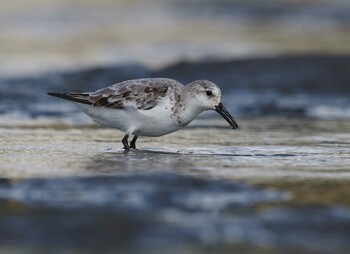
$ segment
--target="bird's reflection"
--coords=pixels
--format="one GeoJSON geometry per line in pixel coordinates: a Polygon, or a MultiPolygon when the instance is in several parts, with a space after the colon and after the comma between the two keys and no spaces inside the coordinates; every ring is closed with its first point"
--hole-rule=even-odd
{"type": "Polygon", "coordinates": [[[88,159],[85,165],[85,169],[96,174],[113,174],[134,173],[141,172],[139,173],[162,172],[187,172],[195,167],[199,159],[198,156],[185,154],[175,150],[157,150],[153,149],[133,150],[128,153],[124,153],[121,149],[117,151],[110,151],[96,154],[88,159]]]}

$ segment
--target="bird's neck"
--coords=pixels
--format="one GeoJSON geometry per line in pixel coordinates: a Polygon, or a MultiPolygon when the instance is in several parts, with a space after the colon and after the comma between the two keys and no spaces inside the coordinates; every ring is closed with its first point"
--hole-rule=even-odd
{"type": "Polygon", "coordinates": [[[188,98],[184,96],[182,96],[180,100],[177,103],[176,109],[174,113],[174,119],[179,125],[184,126],[188,125],[188,124],[202,112],[206,110],[201,107],[198,107],[193,101],[188,98]]]}

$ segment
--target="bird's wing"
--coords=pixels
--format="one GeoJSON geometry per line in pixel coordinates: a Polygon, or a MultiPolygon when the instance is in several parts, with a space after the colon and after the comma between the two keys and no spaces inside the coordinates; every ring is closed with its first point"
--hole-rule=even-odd
{"type": "Polygon", "coordinates": [[[98,107],[104,107],[116,109],[119,109],[127,107],[134,107],[138,109],[147,110],[154,108],[158,103],[161,98],[165,97],[170,87],[177,89],[181,89],[183,85],[175,80],[162,78],[157,78],[153,79],[141,79],[125,81],[96,91],[92,93],[65,93],[61,94],[55,93],[49,93],[50,95],[86,104],[89,104],[98,107]]]}

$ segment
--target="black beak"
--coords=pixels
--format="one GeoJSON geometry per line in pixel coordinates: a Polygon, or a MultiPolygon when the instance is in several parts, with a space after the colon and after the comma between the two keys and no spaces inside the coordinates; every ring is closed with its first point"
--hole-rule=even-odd
{"type": "Polygon", "coordinates": [[[237,129],[238,128],[238,124],[236,122],[230,114],[226,109],[221,102],[216,107],[216,109],[215,110],[230,124],[233,129],[237,129]]]}

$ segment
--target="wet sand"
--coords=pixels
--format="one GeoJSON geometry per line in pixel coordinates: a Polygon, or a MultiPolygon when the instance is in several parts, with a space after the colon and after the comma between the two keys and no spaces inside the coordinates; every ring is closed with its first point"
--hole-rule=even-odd
{"type": "Polygon", "coordinates": [[[100,127],[94,124],[79,126],[60,125],[50,124],[46,126],[34,125],[1,127],[1,176],[7,178],[70,176],[134,173],[171,172],[225,179],[243,180],[253,183],[278,180],[331,179],[350,180],[349,138],[350,122],[342,120],[325,120],[266,118],[239,119],[241,129],[233,130],[229,128],[224,120],[218,118],[210,119],[201,118],[192,123],[188,128],[172,134],[156,138],[146,137],[141,137],[138,143],[138,149],[125,154],[120,141],[124,134],[117,130],[100,127]]]}

